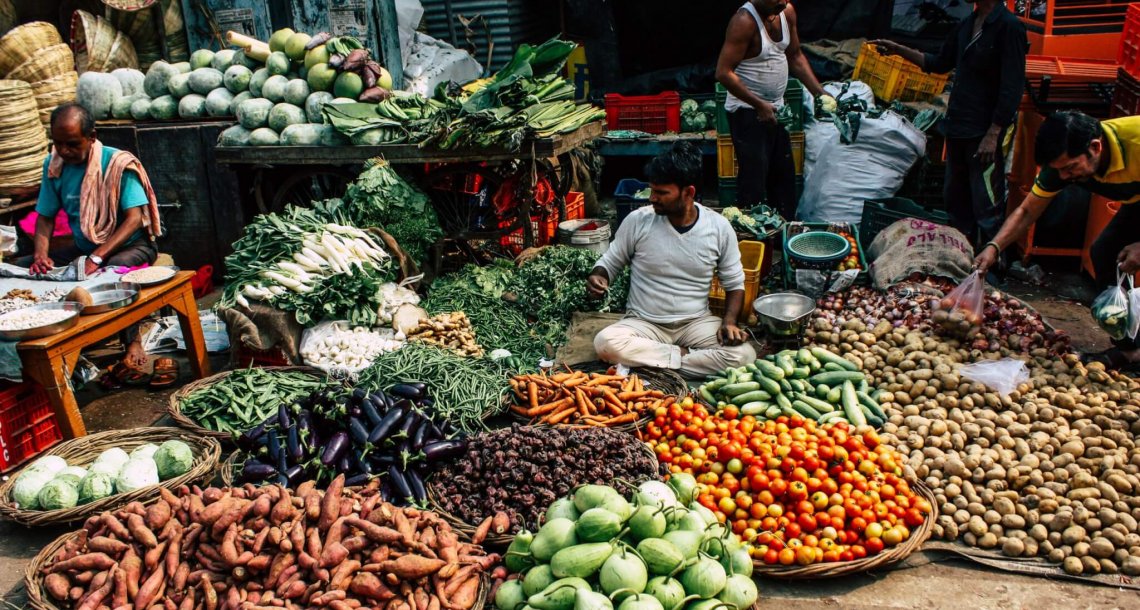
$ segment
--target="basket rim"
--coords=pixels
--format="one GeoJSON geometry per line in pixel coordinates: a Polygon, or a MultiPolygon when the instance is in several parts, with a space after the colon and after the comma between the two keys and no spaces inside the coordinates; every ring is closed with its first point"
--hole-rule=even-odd
{"type": "MultiPolygon", "coordinates": [[[[223,380],[236,371],[248,369],[242,368],[225,371],[200,379],[190,382],[171,394],[168,400],[167,413],[180,428],[229,443],[233,443],[233,436],[228,433],[209,430],[181,412],[181,403],[187,396],[195,391],[208,387],[223,380]]],[[[326,373],[312,367],[300,365],[291,365],[276,367],[252,367],[269,371],[284,372],[303,372],[316,377],[331,379],[326,373]]]]}
{"type": "Polygon", "coordinates": [[[26,471],[29,464],[10,474],[7,480],[0,483],[0,516],[27,526],[53,525],[77,522],[95,514],[119,508],[134,501],[148,503],[159,498],[159,488],[176,489],[182,485],[201,481],[212,475],[217,466],[221,451],[220,445],[215,439],[194,434],[177,427],[143,427],[124,430],[110,430],[63,441],[41,453],[40,457],[52,455],[63,457],[78,455],[89,457],[82,464],[90,464],[101,451],[114,447],[132,447],[168,440],[181,440],[195,449],[195,461],[186,473],[163,482],[126,493],[116,494],[93,502],[68,509],[50,510],[21,510],[10,499],[11,490],[19,475],[26,471]]]}
{"type": "Polygon", "coordinates": [[[828,262],[842,258],[846,256],[850,253],[851,246],[843,236],[827,231],[811,230],[799,233],[788,238],[786,249],[790,255],[798,259],[810,262],[828,262]],[[798,252],[795,248],[797,242],[810,238],[818,238],[822,237],[833,240],[837,243],[842,242],[844,247],[835,253],[823,255],[798,252]]]}
{"type": "Polygon", "coordinates": [[[889,567],[905,559],[920,548],[933,532],[933,527],[939,516],[939,510],[933,493],[922,481],[907,481],[911,489],[930,503],[931,511],[924,523],[903,543],[879,554],[848,562],[811,564],[806,566],[773,566],[757,560],[753,560],[754,576],[763,576],[768,578],[793,580],[831,578],[883,568],[889,567]]]}

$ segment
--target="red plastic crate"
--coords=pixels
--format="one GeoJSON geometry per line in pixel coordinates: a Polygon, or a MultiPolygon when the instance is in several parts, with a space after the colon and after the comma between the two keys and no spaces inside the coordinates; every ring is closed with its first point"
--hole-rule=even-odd
{"type": "Polygon", "coordinates": [[[32,458],[61,440],[62,436],[45,390],[36,382],[27,381],[20,383],[6,383],[0,390],[0,470],[8,470],[32,458]]]}
{"type": "Polygon", "coordinates": [[[1110,118],[1130,116],[1140,114],[1140,79],[1120,68],[1115,86],[1110,111],[1110,118]]]}
{"type": "Polygon", "coordinates": [[[1047,55],[1026,55],[1026,78],[1036,81],[1045,76],[1051,76],[1053,81],[1073,81],[1085,83],[1109,83],[1115,80],[1119,62],[1101,59],[1064,57],[1059,57],[1047,55]]]}
{"type": "MultiPolygon", "coordinates": [[[[577,220],[585,218],[585,206],[584,193],[571,191],[566,194],[566,216],[564,221],[577,220]]],[[[555,242],[559,222],[557,214],[548,214],[542,223],[541,228],[540,238],[544,244],[551,244],[555,242]]]]}
{"type": "Polygon", "coordinates": [[[1117,62],[1128,72],[1136,76],[1140,76],[1140,3],[1134,3],[1129,5],[1126,15],[1117,54],[1117,62]]]}
{"type": "Polygon", "coordinates": [[[625,96],[617,94],[606,94],[604,98],[608,130],[638,130],[653,134],[659,134],[667,132],[680,132],[680,94],[675,91],[667,91],[653,96],[625,96]]]}

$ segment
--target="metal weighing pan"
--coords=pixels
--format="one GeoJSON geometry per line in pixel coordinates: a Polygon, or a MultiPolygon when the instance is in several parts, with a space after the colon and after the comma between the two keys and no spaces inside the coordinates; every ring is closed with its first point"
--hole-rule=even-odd
{"type": "Polygon", "coordinates": [[[126,274],[121,278],[127,283],[132,283],[144,288],[166,283],[175,277],[180,269],[179,267],[175,266],[153,266],[148,269],[166,269],[170,270],[170,274],[164,278],[156,280],[131,282],[125,280],[131,273],[126,274]]]}
{"type": "Polygon", "coordinates": [[[103,313],[126,307],[136,302],[139,296],[140,286],[134,283],[124,282],[102,284],[88,289],[93,302],[82,310],[83,315],[103,313]]]}
{"type": "Polygon", "coordinates": [[[17,330],[0,330],[0,339],[11,341],[22,341],[43,338],[68,329],[76,325],[79,318],[78,314],[84,310],[84,306],[79,302],[65,301],[66,302],[43,303],[13,311],[0,316],[0,320],[21,312],[36,310],[42,311],[49,310],[62,310],[73,312],[69,317],[54,323],[43,326],[17,330]]]}

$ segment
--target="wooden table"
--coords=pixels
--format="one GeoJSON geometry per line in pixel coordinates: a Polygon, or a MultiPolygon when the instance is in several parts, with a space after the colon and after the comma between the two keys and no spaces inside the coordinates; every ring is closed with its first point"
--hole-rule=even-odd
{"type": "Polygon", "coordinates": [[[137,301],[128,307],[101,314],[81,316],[79,322],[70,329],[45,338],[21,342],[17,346],[26,376],[42,385],[47,392],[63,436],[68,439],[86,435],[86,430],[75,397],[70,386],[70,377],[76,366],[82,349],[120,333],[166,305],[172,307],[177,314],[194,374],[199,378],[211,375],[204,338],[190,281],[195,272],[181,271],[171,280],[163,284],[142,290],[137,301]]]}

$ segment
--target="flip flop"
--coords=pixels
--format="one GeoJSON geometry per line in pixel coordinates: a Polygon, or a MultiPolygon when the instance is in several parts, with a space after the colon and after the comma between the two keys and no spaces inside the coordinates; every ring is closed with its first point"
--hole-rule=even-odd
{"type": "Polygon", "coordinates": [[[132,387],[140,387],[148,385],[151,379],[151,374],[139,369],[128,366],[123,364],[127,371],[119,376],[123,383],[132,387]]]}
{"type": "Polygon", "coordinates": [[[120,362],[109,368],[100,378],[98,382],[101,388],[106,391],[118,390],[122,388],[122,377],[127,374],[129,370],[124,363],[120,362]]]}
{"type": "Polygon", "coordinates": [[[180,368],[178,362],[171,358],[165,357],[155,360],[153,368],[153,374],[150,380],[149,387],[152,389],[160,389],[172,386],[176,383],[179,377],[180,368]]]}

